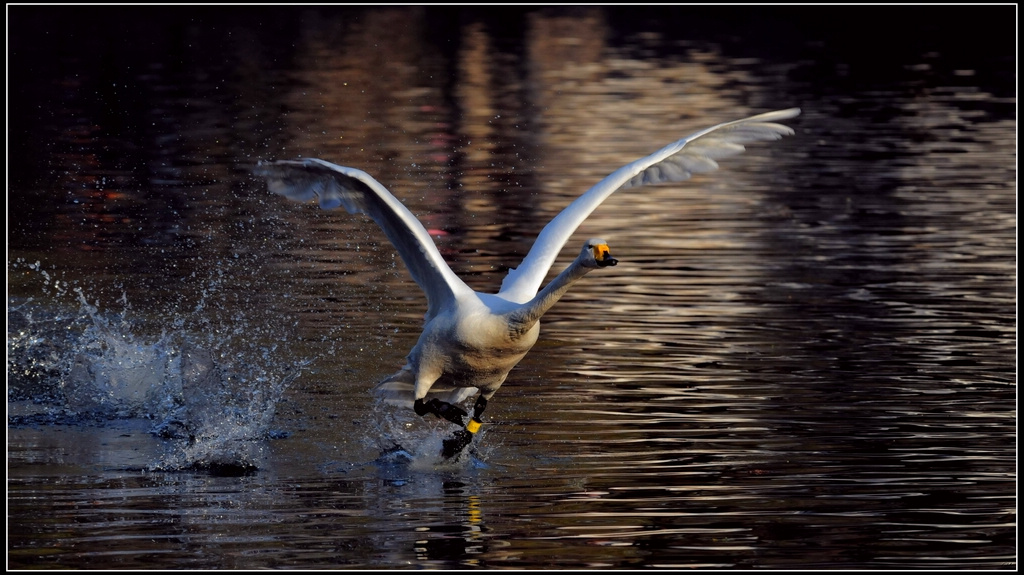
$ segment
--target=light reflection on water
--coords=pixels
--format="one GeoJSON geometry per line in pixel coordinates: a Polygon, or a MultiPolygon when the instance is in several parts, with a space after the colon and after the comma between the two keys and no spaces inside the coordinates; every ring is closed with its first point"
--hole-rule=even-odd
{"type": "Polygon", "coordinates": [[[528,11],[517,26],[485,17],[449,22],[443,12],[399,9],[278,16],[272,25],[240,19],[181,24],[185,41],[156,37],[120,65],[87,59],[102,43],[82,41],[74,51],[51,46],[58,67],[31,80],[14,51],[12,110],[41,101],[13,123],[14,134],[31,133],[10,169],[8,353],[54,369],[22,377],[9,366],[9,567],[80,568],[428,567],[993,568],[1015,564],[1015,101],[1003,67],[1013,56],[996,52],[967,73],[952,35],[940,42],[927,36],[876,77],[828,34],[768,46],[757,35],[742,43],[623,20],[615,11],[528,11]],[[390,437],[437,439],[443,427],[432,423],[404,432],[402,420],[376,409],[367,389],[399,366],[417,336],[425,302],[381,234],[364,219],[290,204],[269,195],[246,171],[257,159],[313,155],[365,169],[420,214],[452,266],[472,287],[491,292],[549,218],[608,172],[698,128],[765,110],[802,105],[795,138],[752,148],[707,177],[612,196],[577,233],[608,238],[621,262],[611,273],[586,278],[545,317],[542,339],[494,399],[472,463],[438,471],[378,457],[390,437]],[[100,420],[74,418],[58,390],[62,368],[109,336],[143,344],[169,340],[166,358],[178,358],[179,341],[234,356],[236,384],[266,393],[301,371],[269,412],[274,422],[246,430],[259,470],[239,477],[176,469],[181,444],[149,433],[165,413],[100,420]],[[109,326],[101,339],[61,339],[53,313],[87,336],[91,325],[109,326]],[[74,287],[103,314],[125,312],[125,324],[81,314],[74,287]],[[454,43],[423,40],[449,33],[454,43]]]}

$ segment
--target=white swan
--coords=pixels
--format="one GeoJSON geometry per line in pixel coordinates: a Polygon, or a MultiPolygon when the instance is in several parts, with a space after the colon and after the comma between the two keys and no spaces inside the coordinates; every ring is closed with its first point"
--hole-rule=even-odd
{"type": "Polygon", "coordinates": [[[407,357],[406,367],[377,385],[378,392],[410,402],[418,415],[433,413],[462,427],[452,438],[444,442],[442,455],[447,458],[462,451],[479,429],[481,416],[488,401],[538,339],[540,318],[572,285],[591,270],[617,264],[604,240],[592,239],[585,242],[577,259],[541,290],[537,292],[556,257],[578,226],[614,191],[640,186],[688,179],[691,174],[715,170],[719,159],[741,153],[748,142],[779,139],[794,132],[788,127],[773,122],[798,116],[800,109],[795,108],[758,115],[710,127],[675,142],[610,174],[571,204],[544,227],[522,264],[509,272],[497,294],[476,293],[451,271],[420,221],[384,187],[365,172],[316,159],[287,160],[259,164],[254,173],[266,177],[269,190],[300,202],[317,198],[322,209],[344,206],[350,213],[365,213],[380,226],[427,297],[424,331],[407,357]],[[455,405],[478,392],[472,416],[455,405]]]}

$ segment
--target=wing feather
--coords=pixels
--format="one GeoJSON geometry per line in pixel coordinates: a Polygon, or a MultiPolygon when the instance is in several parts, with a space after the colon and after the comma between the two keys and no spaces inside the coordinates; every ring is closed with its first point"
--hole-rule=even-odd
{"type": "Polygon", "coordinates": [[[348,212],[366,214],[381,228],[398,252],[413,278],[426,294],[428,301],[427,319],[434,317],[440,309],[456,297],[471,290],[448,266],[420,221],[382,185],[363,171],[336,165],[317,158],[260,163],[254,171],[255,175],[264,176],[271,191],[296,201],[317,200],[322,209],[332,209],[343,205],[348,212]]]}
{"type": "Polygon", "coordinates": [[[679,140],[646,157],[635,161],[615,171],[575,200],[545,226],[528,254],[518,268],[511,270],[503,282],[499,297],[519,303],[528,301],[535,295],[559,252],[578,227],[608,196],[619,190],[667,182],[676,182],[688,179],[694,174],[712,171],[718,168],[717,160],[740,154],[745,150],[744,145],[751,142],[777,140],[794,132],[791,128],[774,122],[795,117],[801,112],[797,107],[762,114],[710,127],[679,140]]]}

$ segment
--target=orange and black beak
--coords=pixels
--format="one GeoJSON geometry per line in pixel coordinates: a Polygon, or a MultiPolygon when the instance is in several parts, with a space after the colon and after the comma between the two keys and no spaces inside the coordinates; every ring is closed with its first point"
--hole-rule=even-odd
{"type": "Polygon", "coordinates": [[[610,249],[607,244],[598,244],[593,246],[593,250],[596,263],[600,267],[615,266],[618,262],[618,260],[612,257],[610,253],[610,249]]]}

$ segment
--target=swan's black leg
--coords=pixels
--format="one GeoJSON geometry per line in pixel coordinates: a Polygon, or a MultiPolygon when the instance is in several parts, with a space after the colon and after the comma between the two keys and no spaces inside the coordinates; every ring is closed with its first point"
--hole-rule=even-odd
{"type": "Polygon", "coordinates": [[[486,398],[481,393],[478,397],[475,403],[474,408],[473,415],[474,419],[480,420],[483,412],[486,408],[488,402],[486,398]]]}

